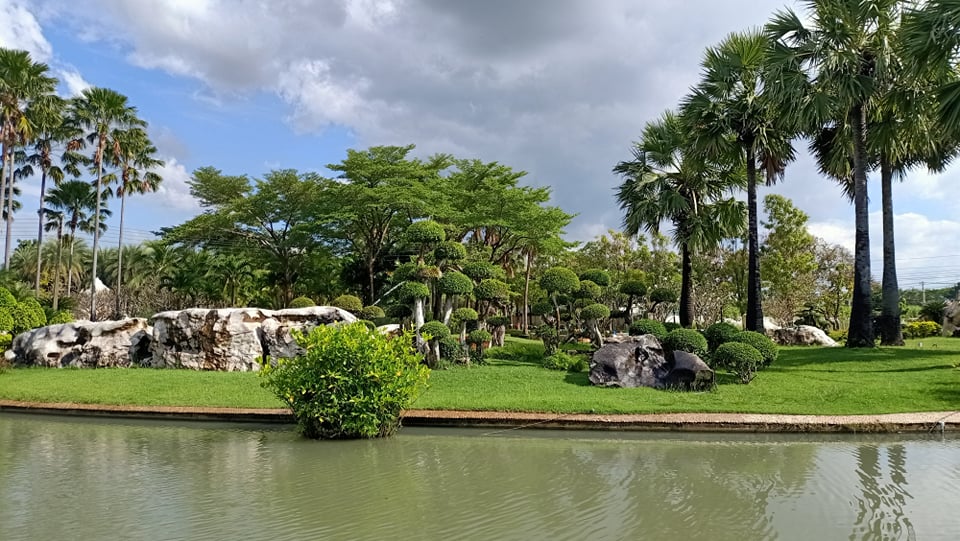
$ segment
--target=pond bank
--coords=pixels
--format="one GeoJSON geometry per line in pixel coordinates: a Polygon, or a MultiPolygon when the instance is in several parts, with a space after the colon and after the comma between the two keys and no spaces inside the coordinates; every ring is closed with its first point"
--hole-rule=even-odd
{"type": "MultiPolygon", "coordinates": [[[[863,415],[810,415],[715,413],[607,414],[572,414],[439,410],[406,410],[403,416],[404,426],[422,426],[472,428],[540,429],[619,430],[712,432],[839,432],[855,433],[960,431],[960,411],[925,412],[863,415]]],[[[293,423],[292,415],[285,409],[105,405],[93,404],[27,402],[0,399],[0,412],[38,413],[42,414],[185,420],[193,421],[293,423]]]]}

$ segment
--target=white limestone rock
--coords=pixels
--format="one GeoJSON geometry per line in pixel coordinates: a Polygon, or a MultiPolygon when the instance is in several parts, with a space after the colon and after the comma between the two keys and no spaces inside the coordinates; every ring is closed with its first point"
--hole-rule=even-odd
{"type": "Polygon", "coordinates": [[[778,344],[784,346],[816,346],[835,347],[839,345],[831,338],[822,330],[816,327],[805,325],[797,325],[799,326],[779,328],[772,330],[768,329],[767,334],[778,344]]]}
{"type": "Polygon", "coordinates": [[[17,335],[13,340],[10,348],[5,354],[5,358],[13,364],[23,366],[102,368],[107,367],[127,367],[133,364],[138,364],[149,358],[149,353],[152,330],[145,318],[130,318],[117,321],[104,321],[98,322],[80,321],[37,328],[17,335]]]}
{"type": "Polygon", "coordinates": [[[960,300],[955,300],[953,301],[946,301],[944,309],[944,318],[942,326],[942,335],[948,337],[960,337],[960,300]]]}

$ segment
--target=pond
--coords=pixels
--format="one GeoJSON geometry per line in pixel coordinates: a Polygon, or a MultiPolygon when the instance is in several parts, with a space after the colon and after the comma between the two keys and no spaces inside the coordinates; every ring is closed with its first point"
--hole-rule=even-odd
{"type": "Polygon", "coordinates": [[[830,436],[403,429],[394,439],[376,441],[314,442],[298,438],[291,427],[90,419],[0,413],[0,539],[277,539],[708,539],[712,541],[771,539],[956,539],[960,528],[960,436],[953,434],[830,436]]]}

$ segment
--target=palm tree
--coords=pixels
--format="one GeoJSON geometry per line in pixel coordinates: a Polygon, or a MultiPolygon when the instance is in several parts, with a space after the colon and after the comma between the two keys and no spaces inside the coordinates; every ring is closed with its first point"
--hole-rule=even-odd
{"type": "Polygon", "coordinates": [[[30,140],[35,132],[26,114],[26,110],[31,102],[43,96],[53,94],[57,83],[56,79],[47,75],[49,69],[46,64],[34,62],[27,51],[9,49],[0,47],[0,145],[0,154],[2,161],[0,176],[0,194],[4,194],[6,229],[4,256],[4,268],[8,270],[12,238],[14,167],[14,148],[30,140]]]}
{"type": "Polygon", "coordinates": [[[136,108],[128,104],[126,96],[109,89],[95,87],[86,89],[73,101],[71,118],[75,121],[77,126],[85,132],[87,142],[94,146],[92,162],[96,169],[95,202],[93,217],[93,253],[91,277],[90,320],[97,320],[96,303],[97,256],[99,247],[101,198],[104,172],[104,162],[107,149],[115,144],[113,137],[115,130],[137,127],[146,127],[146,122],[138,118],[136,108]]]}
{"type": "Polygon", "coordinates": [[[47,220],[44,226],[45,230],[50,231],[56,230],[57,234],[56,247],[57,245],[55,273],[53,281],[53,288],[52,295],[54,312],[59,309],[59,297],[60,273],[62,266],[62,253],[64,226],[64,213],[60,211],[56,211],[43,209],[41,215],[46,216],[47,220]]]}
{"type": "Polygon", "coordinates": [[[689,135],[681,119],[672,112],[667,112],[659,119],[646,125],[640,142],[634,144],[634,160],[619,163],[613,170],[625,179],[618,189],[617,200],[625,214],[624,222],[626,233],[636,236],[642,230],[657,232],[662,222],[668,220],[674,225],[673,240],[680,247],[682,261],[681,274],[680,325],[690,327],[694,322],[692,291],[692,253],[716,245],[724,238],[735,235],[743,228],[744,204],[724,195],[730,190],[744,185],[740,167],[734,162],[726,164],[705,160],[701,153],[691,152],[689,135]]]}
{"type": "MultiPolygon", "coordinates": [[[[70,246],[68,259],[67,296],[71,293],[73,269],[73,262],[77,230],[88,233],[93,233],[95,227],[100,227],[101,231],[106,229],[106,224],[98,220],[94,220],[96,204],[94,189],[90,184],[79,180],[64,182],[50,191],[47,195],[46,200],[49,208],[64,214],[66,223],[69,230],[70,246]]],[[[108,209],[101,208],[99,215],[104,218],[109,217],[111,213],[108,209]]]]}
{"type": "Polygon", "coordinates": [[[761,294],[761,277],[759,261],[758,208],[757,201],[757,166],[764,172],[767,185],[771,185],[782,178],[786,163],[794,160],[795,154],[790,141],[794,134],[780,119],[779,110],[766,81],[769,39],[760,30],[731,34],[717,46],[707,49],[702,65],[701,81],[683,103],[683,116],[691,123],[694,146],[713,157],[726,155],[731,145],[738,146],[746,162],[748,224],[748,276],[746,326],[747,330],[763,332],[764,328],[761,294]]]}
{"type": "Polygon", "coordinates": [[[250,261],[238,256],[223,256],[215,259],[213,270],[213,275],[223,283],[223,293],[228,296],[231,308],[237,306],[237,300],[238,292],[251,283],[254,278],[253,267],[250,261]]]}
{"type": "MultiPolygon", "coordinates": [[[[927,0],[923,2],[913,3],[906,8],[903,21],[903,50],[905,57],[916,61],[909,64],[910,74],[922,76],[954,71],[960,53],[960,0],[927,0]]],[[[955,75],[939,83],[935,94],[937,102],[940,128],[947,131],[949,136],[956,140],[960,138],[960,82],[955,75]]]]}
{"type": "Polygon", "coordinates": [[[867,124],[869,114],[879,84],[890,76],[893,38],[899,16],[900,0],[865,0],[854,2],[843,0],[804,0],[808,10],[808,25],[790,8],[777,12],[765,28],[773,44],[770,51],[772,79],[778,81],[777,91],[784,106],[782,114],[809,133],[818,133],[823,126],[840,123],[849,125],[853,164],[852,173],[856,226],[854,287],[847,347],[874,347],[874,335],[872,319],[867,173],[868,169],[867,124]]]}
{"type": "Polygon", "coordinates": [[[115,192],[121,199],[121,212],[120,217],[115,292],[117,318],[121,313],[121,295],[123,264],[123,235],[126,197],[128,193],[142,194],[156,191],[162,181],[161,177],[150,169],[162,166],[163,162],[154,157],[157,150],[150,141],[146,131],[138,126],[124,130],[115,130],[111,137],[114,143],[108,150],[110,162],[120,170],[118,186],[115,192]]]}

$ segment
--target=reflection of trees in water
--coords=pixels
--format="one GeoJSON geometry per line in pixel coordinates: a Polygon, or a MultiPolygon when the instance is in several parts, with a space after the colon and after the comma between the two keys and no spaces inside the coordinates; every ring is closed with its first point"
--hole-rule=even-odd
{"type": "Polygon", "coordinates": [[[900,539],[915,540],[916,536],[912,523],[904,511],[907,498],[911,497],[906,489],[907,483],[905,469],[906,451],[903,445],[897,444],[885,447],[889,475],[888,482],[882,471],[880,461],[880,447],[873,445],[859,445],[855,452],[858,468],[856,472],[860,483],[860,497],[856,499],[857,512],[856,521],[850,539],[869,541],[877,540],[900,539]]]}

